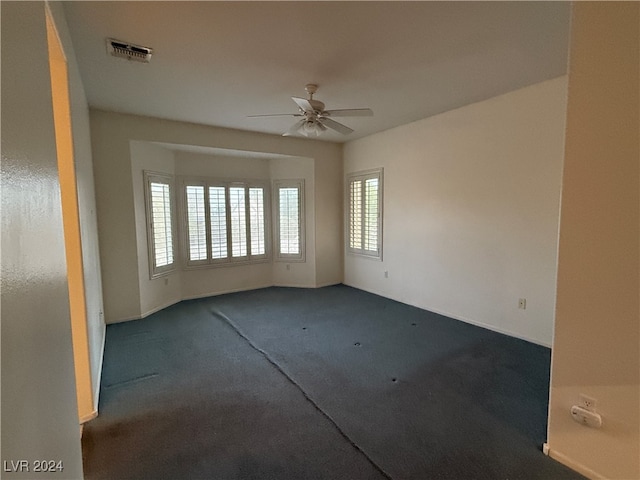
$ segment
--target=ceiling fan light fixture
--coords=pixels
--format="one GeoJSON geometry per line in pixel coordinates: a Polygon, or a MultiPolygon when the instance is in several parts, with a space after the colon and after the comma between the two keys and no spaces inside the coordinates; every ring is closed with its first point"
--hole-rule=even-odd
{"type": "Polygon", "coordinates": [[[326,129],[320,123],[313,119],[309,119],[303,124],[302,128],[303,132],[306,136],[313,135],[318,136],[326,129]]]}
{"type": "Polygon", "coordinates": [[[290,128],[283,136],[289,136],[297,134],[301,134],[307,137],[313,135],[318,136],[328,129],[333,130],[344,135],[352,134],[352,129],[330,118],[331,116],[350,117],[372,116],[373,112],[370,108],[326,110],[323,102],[313,99],[313,95],[317,90],[317,84],[307,84],[305,88],[310,98],[306,99],[297,97],[291,97],[298,107],[298,113],[290,114],[283,114],[251,115],[248,117],[288,116],[303,117],[290,128]]]}

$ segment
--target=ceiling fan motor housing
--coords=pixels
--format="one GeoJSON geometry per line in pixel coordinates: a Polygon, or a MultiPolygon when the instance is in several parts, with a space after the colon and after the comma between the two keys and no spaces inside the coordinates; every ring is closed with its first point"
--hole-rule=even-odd
{"type": "Polygon", "coordinates": [[[323,102],[313,99],[313,96],[316,92],[319,87],[315,84],[306,84],[305,89],[309,96],[308,100],[313,109],[314,113],[318,114],[323,112],[325,108],[325,104],[323,102]]]}

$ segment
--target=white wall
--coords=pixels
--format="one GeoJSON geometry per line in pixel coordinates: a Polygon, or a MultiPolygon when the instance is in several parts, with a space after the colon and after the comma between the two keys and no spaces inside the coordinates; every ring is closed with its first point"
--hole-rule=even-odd
{"type": "MultiPolygon", "coordinates": [[[[147,142],[132,141],[130,145],[131,159],[131,172],[133,184],[133,191],[138,269],[138,283],[141,315],[145,316],[181,300],[181,273],[179,269],[162,277],[151,279],[150,275],[147,232],[144,175],[145,170],[172,175],[175,173],[174,160],[174,155],[171,151],[147,142]]],[[[176,260],[178,254],[176,250],[176,260]]]]}
{"type": "MultiPolygon", "coordinates": [[[[278,158],[270,160],[270,174],[272,180],[304,180],[305,195],[304,199],[305,261],[301,262],[278,260],[274,260],[272,272],[274,285],[283,286],[316,287],[316,232],[324,227],[316,228],[315,213],[315,192],[314,163],[313,159],[297,158],[278,158]]],[[[272,217],[275,222],[275,209],[272,217]]]]}
{"type": "Polygon", "coordinates": [[[135,217],[129,139],[126,122],[102,122],[100,117],[96,118],[95,111],[90,110],[92,152],[93,156],[99,237],[102,285],[103,285],[104,317],[107,324],[115,320],[136,318],[141,316],[135,217]]]}
{"type": "Polygon", "coordinates": [[[551,345],[554,314],[557,236],[566,97],[566,77],[561,77],[348,143],[344,149],[344,173],[384,166],[383,262],[345,254],[345,283],[410,304],[545,345],[551,345]],[[527,298],[526,310],[518,309],[518,298],[527,298]]]}
{"type": "MultiPolygon", "coordinates": [[[[147,313],[163,306],[162,282],[147,284],[155,293],[147,292],[146,298],[155,300],[146,303],[142,277],[147,274],[138,247],[142,233],[139,223],[139,194],[135,194],[139,182],[132,173],[141,169],[132,164],[137,147],[130,148],[130,142],[149,142],[245,151],[249,152],[241,167],[237,160],[223,159],[218,165],[195,154],[179,152],[175,154],[175,174],[216,174],[222,166],[227,174],[232,173],[231,167],[255,171],[256,165],[250,157],[251,153],[272,154],[275,159],[284,156],[312,159],[314,172],[304,169],[305,178],[313,178],[312,197],[307,196],[307,215],[312,219],[327,219],[328,228],[308,233],[314,236],[309,243],[315,251],[308,252],[306,265],[299,264],[290,270],[291,283],[304,282],[304,286],[318,286],[342,282],[342,229],[332,227],[340,224],[342,214],[341,193],[342,161],[340,144],[254,133],[95,110],[91,110],[91,126],[97,201],[105,311],[107,323],[139,318],[147,313]]],[[[274,265],[267,264],[182,271],[180,275],[181,298],[189,298],[234,290],[247,289],[274,284],[274,265]]],[[[268,178],[271,173],[269,164],[263,163],[260,171],[268,178]]],[[[170,280],[168,287],[176,283],[170,280]]]]}
{"type": "MultiPolygon", "coordinates": [[[[72,342],[61,205],[52,109],[44,2],[1,2],[2,80],[2,230],[2,321],[1,325],[2,377],[2,461],[54,459],[64,462],[64,471],[55,474],[56,478],[82,478],[83,474],[74,376],[72,342]]],[[[3,472],[3,478],[33,478],[33,472],[18,474],[3,472]]]]}
{"type": "Polygon", "coordinates": [[[93,386],[93,410],[97,413],[98,407],[102,361],[106,331],[103,313],[103,305],[100,258],[99,254],[95,192],[90,134],[89,110],[63,8],[59,2],[50,2],[50,8],[67,60],[74,154],[82,248],[83,271],[86,307],[87,330],[90,364],[91,381],[93,386]]]}
{"type": "Polygon", "coordinates": [[[330,156],[326,155],[321,156],[315,155],[314,169],[315,225],[315,242],[316,286],[320,287],[342,282],[343,278],[343,193],[342,189],[343,175],[343,164],[342,147],[340,146],[338,154],[330,156]]]}
{"type": "Polygon", "coordinates": [[[573,6],[568,89],[567,122],[558,264],[557,307],[552,365],[548,441],[551,456],[593,478],[640,479],[640,286],[639,277],[640,195],[639,191],[640,157],[639,86],[640,30],[640,4],[633,2],[576,2],[573,6]],[[580,393],[595,398],[603,421],[602,429],[590,429],[572,421],[569,408],[578,403],[580,393]]]}

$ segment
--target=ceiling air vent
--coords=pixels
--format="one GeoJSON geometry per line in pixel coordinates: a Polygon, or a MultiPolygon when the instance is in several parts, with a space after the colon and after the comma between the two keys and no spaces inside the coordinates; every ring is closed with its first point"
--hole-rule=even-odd
{"type": "Polygon", "coordinates": [[[152,53],[152,49],[150,48],[137,45],[109,38],[107,40],[107,50],[109,54],[116,57],[125,58],[129,60],[137,61],[145,63],[149,63],[152,53]]]}

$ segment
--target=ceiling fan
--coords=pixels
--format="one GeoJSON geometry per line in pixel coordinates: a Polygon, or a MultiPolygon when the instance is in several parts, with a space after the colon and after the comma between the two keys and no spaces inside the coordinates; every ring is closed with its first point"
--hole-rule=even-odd
{"type": "Polygon", "coordinates": [[[305,89],[309,96],[308,99],[296,97],[291,97],[298,107],[298,113],[286,114],[275,114],[253,115],[248,116],[253,118],[258,117],[285,116],[302,117],[282,136],[288,136],[300,133],[306,136],[318,136],[329,128],[345,135],[350,134],[354,130],[332,119],[331,117],[344,117],[373,116],[373,111],[369,108],[326,110],[323,102],[313,99],[313,96],[319,87],[315,84],[306,84],[305,89]]]}

